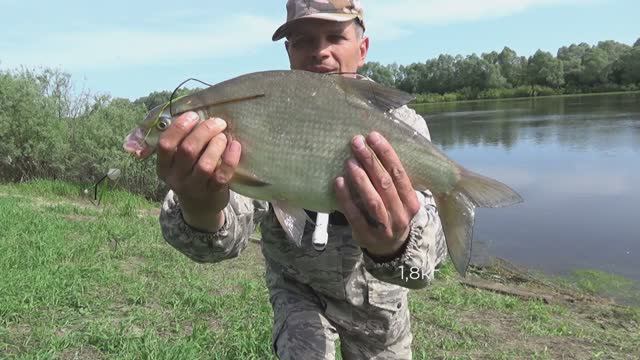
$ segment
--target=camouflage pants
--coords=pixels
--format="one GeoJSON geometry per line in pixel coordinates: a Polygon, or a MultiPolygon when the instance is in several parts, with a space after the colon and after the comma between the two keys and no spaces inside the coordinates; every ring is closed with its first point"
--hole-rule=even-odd
{"type": "Polygon", "coordinates": [[[384,309],[370,305],[366,301],[361,305],[353,305],[345,301],[336,300],[317,293],[310,287],[280,275],[271,275],[269,281],[271,300],[274,312],[273,348],[279,359],[284,360],[304,359],[315,360],[335,359],[336,346],[335,341],[340,338],[342,358],[346,360],[363,359],[412,359],[411,346],[412,338],[408,305],[406,296],[393,306],[384,309]]]}

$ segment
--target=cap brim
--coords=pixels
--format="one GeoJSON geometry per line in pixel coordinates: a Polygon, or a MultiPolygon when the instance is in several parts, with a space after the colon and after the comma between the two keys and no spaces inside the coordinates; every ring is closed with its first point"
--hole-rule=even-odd
{"type": "Polygon", "coordinates": [[[277,41],[287,36],[290,26],[291,26],[300,22],[306,19],[319,19],[331,21],[343,22],[352,20],[357,18],[359,16],[357,14],[353,14],[323,13],[317,13],[298,18],[293,20],[285,23],[276,30],[272,37],[272,41],[277,41]]]}

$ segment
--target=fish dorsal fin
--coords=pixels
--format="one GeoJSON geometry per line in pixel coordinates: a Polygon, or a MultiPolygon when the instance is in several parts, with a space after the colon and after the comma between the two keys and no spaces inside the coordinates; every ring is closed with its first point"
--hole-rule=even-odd
{"type": "Polygon", "coordinates": [[[372,81],[355,79],[353,78],[338,76],[337,82],[342,89],[347,93],[355,96],[361,99],[371,106],[385,112],[399,108],[405,105],[414,99],[414,96],[405,92],[376,83],[372,81]]]}

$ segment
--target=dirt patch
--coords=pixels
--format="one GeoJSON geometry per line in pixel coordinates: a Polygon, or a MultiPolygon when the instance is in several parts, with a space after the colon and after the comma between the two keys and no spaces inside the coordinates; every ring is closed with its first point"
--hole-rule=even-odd
{"type": "Polygon", "coordinates": [[[155,208],[151,209],[143,209],[138,211],[138,216],[141,217],[159,217],[161,211],[160,208],[155,208]]]}
{"type": "MultiPolygon", "coordinates": [[[[158,336],[164,339],[174,339],[177,337],[188,337],[193,334],[194,326],[194,322],[190,320],[186,320],[179,323],[178,327],[172,326],[160,328],[157,328],[157,332],[158,336]]],[[[223,328],[221,321],[218,319],[213,317],[209,317],[203,320],[206,322],[204,324],[210,332],[220,332],[223,328]]]]}
{"type": "Polygon", "coordinates": [[[73,215],[64,215],[63,218],[70,221],[79,222],[85,222],[92,221],[96,219],[97,218],[93,216],[79,215],[75,214],[73,215]]]}
{"type": "Polygon", "coordinates": [[[25,338],[29,336],[27,335],[30,335],[32,331],[32,327],[28,324],[27,324],[15,323],[17,324],[12,324],[7,327],[7,331],[12,337],[19,338],[25,338]]]}
{"type": "Polygon", "coordinates": [[[531,273],[527,270],[519,267],[505,260],[496,257],[489,266],[483,267],[478,267],[472,266],[469,273],[473,275],[459,281],[463,285],[506,295],[516,296],[524,300],[539,300],[548,304],[553,303],[591,303],[603,305],[614,305],[613,300],[605,298],[590,295],[572,288],[565,286],[561,286],[545,280],[531,273]]]}
{"type": "Polygon", "coordinates": [[[66,349],[60,354],[59,358],[63,360],[87,359],[89,360],[100,359],[104,359],[105,357],[98,349],[92,346],[86,346],[86,347],[66,349]]]}
{"type": "Polygon", "coordinates": [[[575,359],[592,358],[598,353],[607,358],[630,358],[629,349],[634,348],[635,337],[630,334],[638,334],[640,330],[637,316],[628,308],[615,304],[612,300],[589,295],[570,287],[563,287],[520,270],[504,261],[497,261],[497,266],[472,269],[473,274],[460,282],[467,287],[517,297],[525,301],[540,301],[557,305],[561,312],[551,314],[550,326],[562,329],[565,325],[568,330],[560,335],[550,332],[551,335],[536,335],[526,329],[526,323],[520,312],[506,312],[498,310],[466,311],[460,314],[457,321],[466,326],[481,325],[487,331],[472,336],[477,340],[488,345],[487,350],[473,351],[470,355],[474,358],[494,357],[496,353],[540,355],[554,359],[575,359]],[[620,339],[629,337],[626,341],[620,339]]]}
{"type": "Polygon", "coordinates": [[[521,320],[514,316],[495,311],[489,310],[487,311],[471,311],[462,314],[459,321],[464,325],[482,324],[488,332],[485,342],[495,344],[486,352],[476,352],[473,358],[482,358],[489,357],[497,352],[507,352],[516,350],[529,354],[545,354],[554,359],[583,359],[590,358],[595,351],[602,348],[602,344],[595,344],[585,339],[572,337],[552,336],[536,336],[528,335],[520,329],[521,320]]]}
{"type": "MultiPolygon", "coordinates": [[[[121,268],[123,272],[127,275],[131,275],[132,276],[138,274],[139,270],[145,265],[146,259],[142,257],[138,256],[134,256],[128,258],[121,263],[121,268]]],[[[117,246],[117,245],[110,244],[110,247],[117,246]]]]}

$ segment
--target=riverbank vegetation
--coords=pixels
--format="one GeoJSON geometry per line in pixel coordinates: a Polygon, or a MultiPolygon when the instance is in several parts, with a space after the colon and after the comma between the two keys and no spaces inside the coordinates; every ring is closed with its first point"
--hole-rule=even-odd
{"type": "MultiPolygon", "coordinates": [[[[0,271],[3,275],[0,288],[0,358],[119,359],[155,358],[271,359],[271,328],[273,316],[264,279],[264,262],[256,238],[238,258],[217,264],[197,264],[177,252],[163,240],[157,222],[158,204],[123,191],[106,192],[100,207],[94,206],[83,193],[83,187],[59,181],[39,181],[0,185],[0,271]]],[[[633,358],[640,345],[640,310],[636,307],[617,305],[593,294],[612,278],[600,279],[593,273],[577,275],[588,292],[547,279],[543,279],[498,262],[490,268],[474,268],[465,281],[461,281],[450,263],[437,273],[437,279],[430,288],[410,292],[414,359],[488,359],[633,358]]]]}
{"type": "MultiPolygon", "coordinates": [[[[69,74],[57,69],[17,69],[0,71],[0,181],[22,181],[37,178],[57,179],[77,183],[100,179],[110,168],[121,168],[125,173],[119,183],[120,188],[157,200],[167,189],[158,180],[151,162],[135,161],[120,149],[124,136],[149,109],[168,100],[172,91],[162,90],[134,100],[114,98],[107,94],[76,90],[69,74]]],[[[632,46],[613,41],[603,41],[594,46],[583,43],[562,47],[555,56],[540,50],[530,57],[519,56],[511,49],[477,55],[461,56],[441,55],[437,58],[405,66],[368,63],[361,72],[381,83],[417,94],[417,102],[443,102],[467,99],[482,99],[552,95],[589,92],[640,89],[640,39],[632,46]]],[[[194,90],[182,89],[177,95],[194,90]]]]}
{"type": "Polygon", "coordinates": [[[530,57],[520,56],[507,46],[500,52],[493,51],[479,55],[455,56],[444,54],[424,62],[407,65],[390,64],[384,65],[377,62],[369,62],[359,72],[380,83],[397,88],[410,93],[417,94],[416,103],[424,103],[484,99],[509,98],[640,90],[640,38],[633,46],[614,41],[602,41],[594,46],[584,43],[560,47],[555,55],[540,49],[530,57]]]}

